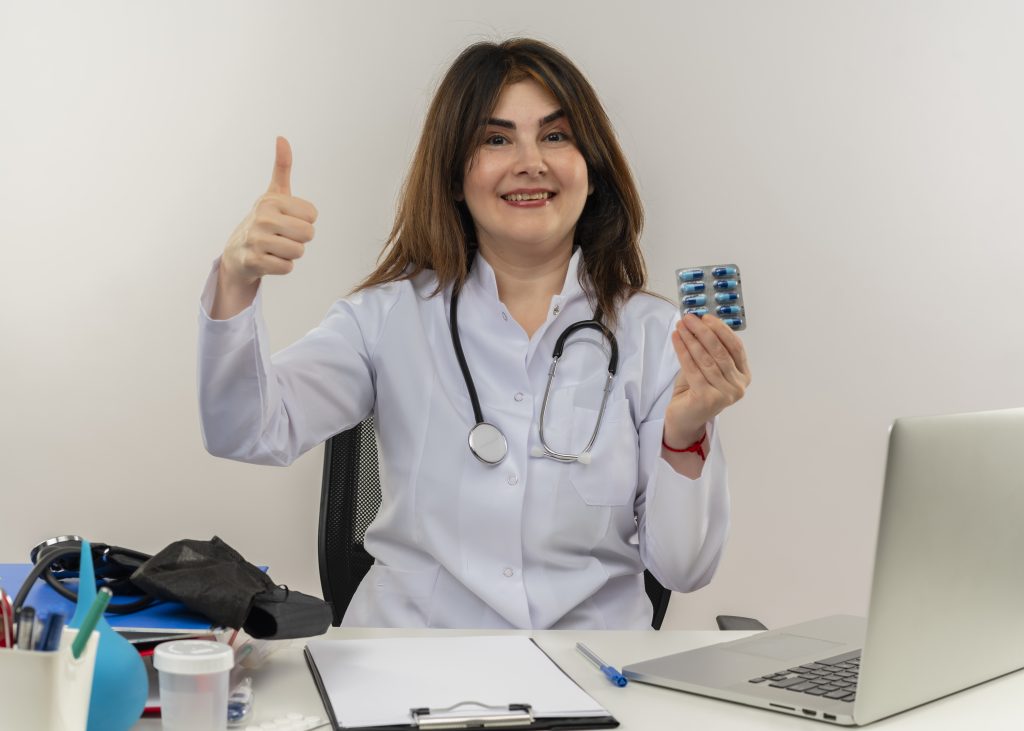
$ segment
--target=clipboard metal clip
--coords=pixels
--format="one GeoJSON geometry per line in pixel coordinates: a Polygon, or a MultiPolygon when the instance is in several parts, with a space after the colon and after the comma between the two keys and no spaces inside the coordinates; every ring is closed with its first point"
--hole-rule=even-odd
{"type": "Polygon", "coordinates": [[[410,709],[413,723],[417,728],[426,731],[439,731],[443,729],[506,728],[528,726],[534,723],[534,718],[530,704],[510,704],[506,706],[493,706],[473,701],[464,701],[445,708],[420,708],[410,709]]]}

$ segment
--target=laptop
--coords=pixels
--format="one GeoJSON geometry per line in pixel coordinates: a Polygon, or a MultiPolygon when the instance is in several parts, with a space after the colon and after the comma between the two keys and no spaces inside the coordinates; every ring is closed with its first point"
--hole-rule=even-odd
{"type": "Polygon", "coordinates": [[[897,419],[891,427],[868,617],[834,616],[626,666],[622,673],[634,680],[842,725],[864,725],[1024,667],[1024,408],[973,413],[897,419]]]}

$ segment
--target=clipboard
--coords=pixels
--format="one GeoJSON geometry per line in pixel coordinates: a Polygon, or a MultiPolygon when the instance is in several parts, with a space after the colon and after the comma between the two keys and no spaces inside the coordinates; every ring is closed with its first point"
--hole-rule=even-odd
{"type": "Polygon", "coordinates": [[[620,723],[547,656],[530,637],[514,636],[425,637],[310,641],[303,652],[334,731],[440,731],[444,729],[591,729],[616,728],[620,723]]]}

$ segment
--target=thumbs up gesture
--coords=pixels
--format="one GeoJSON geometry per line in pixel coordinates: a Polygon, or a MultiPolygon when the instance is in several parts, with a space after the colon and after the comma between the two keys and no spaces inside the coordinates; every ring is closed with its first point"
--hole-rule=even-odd
{"type": "MultiPolygon", "coordinates": [[[[268,274],[286,274],[292,271],[295,260],[303,256],[305,245],[314,238],[314,223],[318,215],[315,207],[308,201],[292,196],[290,181],[292,158],[291,147],[285,138],[278,136],[273,173],[267,191],[258,199],[250,212],[229,238],[222,257],[218,277],[218,300],[223,303],[247,298],[240,308],[229,305],[228,309],[239,311],[252,302],[259,279],[268,274]]],[[[221,311],[221,316],[235,314],[221,311]]]]}

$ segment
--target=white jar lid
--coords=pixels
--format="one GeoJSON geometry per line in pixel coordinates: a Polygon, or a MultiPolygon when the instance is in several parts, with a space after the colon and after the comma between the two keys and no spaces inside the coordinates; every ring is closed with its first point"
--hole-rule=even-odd
{"type": "Polygon", "coordinates": [[[157,670],[175,674],[196,675],[215,673],[230,670],[234,664],[234,654],[232,648],[226,644],[205,640],[176,640],[158,644],[154,653],[154,666],[157,670]]]}

